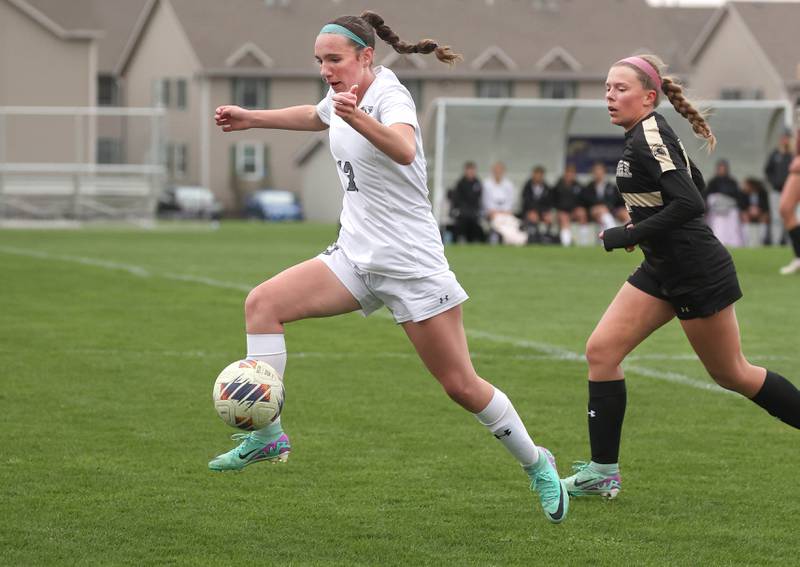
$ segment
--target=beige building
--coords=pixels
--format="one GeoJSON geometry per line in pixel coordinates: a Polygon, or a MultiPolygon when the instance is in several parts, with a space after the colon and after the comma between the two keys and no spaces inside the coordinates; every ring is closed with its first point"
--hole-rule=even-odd
{"type": "MultiPolygon", "coordinates": [[[[246,193],[259,187],[276,187],[299,191],[303,183],[303,164],[311,163],[320,137],[310,133],[254,131],[224,134],[215,128],[211,119],[215,106],[231,103],[254,108],[273,108],[318,102],[325,92],[313,56],[313,42],[320,26],[344,13],[361,13],[366,4],[351,0],[233,0],[223,3],[210,0],[151,0],[145,10],[144,22],[131,42],[118,68],[129,105],[142,106],[161,101],[169,110],[169,147],[167,152],[173,183],[208,185],[230,210],[239,206],[246,193]]],[[[369,3],[404,40],[413,41],[430,36],[448,44],[464,55],[464,61],[451,69],[429,56],[399,56],[379,41],[375,60],[392,68],[412,93],[425,128],[429,104],[438,97],[494,97],[601,98],[609,62],[639,50],[655,50],[671,60],[678,71],[685,70],[684,46],[699,33],[711,10],[653,9],[642,0],[574,0],[523,2],[508,0],[441,0],[418,4],[423,11],[409,9],[409,3],[375,0],[369,3]]]]}
{"type": "MultiPolygon", "coordinates": [[[[223,103],[263,109],[316,103],[326,92],[313,57],[313,42],[319,27],[340,14],[358,14],[367,7],[380,13],[402,39],[412,41],[431,36],[463,54],[464,61],[450,69],[430,56],[399,56],[379,40],[375,60],[392,68],[414,96],[430,151],[432,103],[437,97],[602,98],[608,64],[631,53],[656,52],[704,98],[754,97],[792,99],[798,93],[798,42],[791,40],[798,4],[738,2],[720,9],[654,8],[644,0],[434,0],[423,2],[329,0],[0,0],[0,105],[119,105],[143,108],[161,103],[167,111],[167,134],[161,157],[167,168],[169,184],[209,186],[234,214],[248,192],[261,187],[284,188],[304,194],[311,218],[329,218],[340,197],[328,155],[326,137],[315,133],[255,131],[224,134],[213,125],[213,109],[223,103]],[[11,53],[26,53],[25,65],[11,53]]],[[[140,162],[149,136],[120,121],[97,124],[94,145],[99,163],[140,162]]]]}
{"type": "Polygon", "coordinates": [[[783,99],[791,101],[793,106],[800,106],[800,41],[797,36],[800,25],[800,2],[761,3],[757,2],[732,2],[714,12],[689,52],[693,90],[701,97],[723,99],[783,99]]]}
{"type": "MultiPolygon", "coordinates": [[[[127,0],[123,2],[109,2],[102,0],[0,0],[0,107],[82,107],[123,105],[114,72],[119,58],[146,0],[127,0]]],[[[5,146],[0,161],[16,163],[78,162],[91,163],[120,156],[106,156],[111,145],[117,155],[121,132],[119,123],[72,116],[49,115],[45,116],[17,115],[6,117],[0,125],[5,146]],[[76,136],[76,129],[83,130],[83,136],[76,136]],[[83,142],[76,146],[78,138],[83,142]]]]}

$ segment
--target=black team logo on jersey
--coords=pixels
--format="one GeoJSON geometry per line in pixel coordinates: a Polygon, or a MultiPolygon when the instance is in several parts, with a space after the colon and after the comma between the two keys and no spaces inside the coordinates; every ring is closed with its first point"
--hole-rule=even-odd
{"type": "Polygon", "coordinates": [[[649,145],[654,156],[659,157],[668,157],[668,152],[664,144],[657,143],[649,145]]]}
{"type": "Polygon", "coordinates": [[[495,438],[499,440],[500,439],[511,435],[511,430],[509,429],[504,429],[502,433],[503,434],[494,434],[495,438]]]}

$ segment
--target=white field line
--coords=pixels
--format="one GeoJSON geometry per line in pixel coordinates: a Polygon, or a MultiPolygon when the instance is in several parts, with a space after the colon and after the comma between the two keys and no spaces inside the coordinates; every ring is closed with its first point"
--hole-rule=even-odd
{"type": "MultiPolygon", "coordinates": [[[[0,253],[42,259],[68,262],[111,270],[123,271],[139,277],[160,277],[168,280],[195,283],[225,289],[247,292],[254,286],[247,284],[223,281],[205,277],[174,273],[155,273],[139,266],[81,256],[53,254],[35,250],[5,246],[0,246],[0,253]]],[[[501,344],[505,344],[541,353],[537,355],[519,355],[508,357],[517,360],[551,360],[577,362],[585,362],[583,354],[575,352],[560,346],[542,342],[496,334],[474,329],[466,329],[468,336],[501,344]]],[[[643,366],[626,364],[625,368],[631,372],[664,381],[681,384],[701,390],[736,395],[732,392],[723,389],[709,381],[701,381],[676,372],[665,371],[643,366]]],[[[628,362],[638,360],[697,360],[693,355],[635,355],[628,358],[628,362]]],[[[329,353],[296,353],[291,356],[325,356],[331,358],[336,356],[329,353]]],[[[181,356],[189,353],[178,353],[174,351],[153,351],[153,353],[168,356],[181,356]]],[[[378,356],[393,357],[413,356],[400,353],[377,353],[378,356]]],[[[773,360],[784,359],[784,357],[760,356],[753,359],[773,360]]],[[[201,351],[189,352],[195,356],[213,356],[213,354],[201,351]]],[[[478,353],[475,353],[476,357],[492,357],[478,353]]]]}

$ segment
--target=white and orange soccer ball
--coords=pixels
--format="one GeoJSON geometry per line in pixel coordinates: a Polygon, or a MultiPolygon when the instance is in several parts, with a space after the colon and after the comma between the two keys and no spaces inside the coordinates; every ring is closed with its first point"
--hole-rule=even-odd
{"type": "Polygon", "coordinates": [[[281,413],[284,401],[284,389],[282,379],[270,365],[262,361],[246,359],[234,362],[223,369],[214,383],[213,394],[214,406],[219,417],[227,424],[237,428],[249,431],[260,429],[272,423],[281,413]]]}

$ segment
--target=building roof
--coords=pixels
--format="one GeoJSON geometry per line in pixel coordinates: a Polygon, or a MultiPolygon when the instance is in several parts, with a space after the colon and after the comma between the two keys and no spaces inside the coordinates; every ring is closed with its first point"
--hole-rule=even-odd
{"type": "MultiPolygon", "coordinates": [[[[450,71],[431,56],[419,58],[401,70],[399,74],[426,76],[506,76],[510,78],[572,77],[597,79],[604,77],[610,64],[622,57],[647,50],[660,55],[678,73],[687,71],[686,51],[714,11],[709,9],[651,7],[643,0],[437,0],[419,1],[419,9],[409,9],[410,2],[386,0],[292,0],[157,0],[171,4],[206,74],[240,73],[234,54],[245,54],[247,44],[254,52],[256,60],[269,61],[271,65],[256,65],[250,57],[248,73],[276,76],[310,76],[318,72],[313,55],[313,40],[322,25],[342,14],[358,14],[367,6],[383,16],[387,24],[403,39],[411,42],[430,36],[464,54],[465,61],[450,71]]],[[[376,61],[380,62],[394,51],[380,41],[376,51],[376,61]]]]}
{"type": "Polygon", "coordinates": [[[800,33],[800,2],[772,2],[768,3],[752,2],[733,2],[730,8],[737,11],[744,21],[782,79],[787,83],[800,80],[800,41],[797,37],[800,33]]]}
{"type": "Polygon", "coordinates": [[[100,73],[112,73],[116,67],[125,47],[148,0],[9,0],[14,3],[31,8],[34,13],[38,12],[62,29],[68,32],[78,30],[90,30],[94,37],[98,37],[98,69],[100,73]]]}

